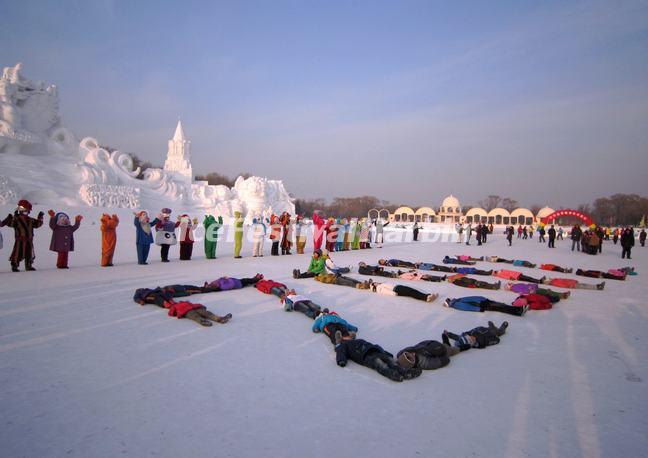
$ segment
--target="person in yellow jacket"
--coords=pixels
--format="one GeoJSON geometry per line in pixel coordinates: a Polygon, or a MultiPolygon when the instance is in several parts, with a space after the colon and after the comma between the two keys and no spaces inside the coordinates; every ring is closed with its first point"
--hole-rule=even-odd
{"type": "Polygon", "coordinates": [[[241,216],[241,211],[234,211],[234,228],[235,232],[234,237],[235,242],[234,247],[234,258],[238,259],[242,258],[241,253],[243,237],[243,224],[244,220],[241,216]]]}

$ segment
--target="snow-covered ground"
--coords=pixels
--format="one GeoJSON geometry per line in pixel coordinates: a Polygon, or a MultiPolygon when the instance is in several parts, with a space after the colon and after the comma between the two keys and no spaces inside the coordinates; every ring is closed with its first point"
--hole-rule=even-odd
{"type": "MultiPolygon", "coordinates": [[[[205,261],[199,244],[195,261],[178,262],[177,246],[171,250],[174,263],[160,264],[158,248],[152,247],[149,267],[135,265],[132,218],[123,210],[114,268],[99,268],[100,242],[96,210],[82,209],[87,216],[77,236],[77,251],[71,255],[70,271],[53,270],[55,255],[47,251],[50,233],[47,227],[37,230],[37,272],[8,273],[12,236],[5,227],[0,276],[0,453],[3,457],[228,456],[350,457],[355,456],[538,456],[644,456],[648,443],[648,364],[643,352],[648,326],[647,249],[636,247],[632,262],[620,260],[620,248],[607,241],[600,257],[569,252],[569,241],[558,242],[554,251],[534,240],[517,240],[510,249],[501,235],[495,235],[486,246],[460,246],[452,242],[392,244],[381,249],[336,254],[338,264],[374,263],[381,257],[438,262],[447,254],[496,255],[603,270],[632,264],[640,274],[623,282],[608,281],[605,291],[577,291],[550,311],[528,313],[523,319],[494,313],[465,313],[442,307],[443,298],[477,293],[510,303],[513,293],[462,289],[446,283],[402,282],[441,295],[433,304],[290,278],[293,267],[307,267],[309,256],[250,258],[250,243],[244,249],[245,259],[233,260],[231,243],[220,244],[217,260],[205,261]],[[344,369],[337,366],[329,339],[310,331],[311,321],[299,313],[285,313],[277,299],[251,288],[192,297],[217,313],[234,313],[231,323],[203,329],[192,321],[171,319],[158,307],[136,305],[132,300],[134,289],[174,283],[199,283],[222,276],[251,276],[258,272],[285,283],[337,312],[360,328],[359,337],[375,342],[392,352],[425,339],[439,339],[443,329],[463,331],[489,320],[511,322],[500,346],[460,353],[447,367],[398,384],[351,362],[344,369]]],[[[542,276],[541,270],[524,269],[528,274],[542,276]]],[[[0,207],[2,216],[11,208],[0,207]]]]}

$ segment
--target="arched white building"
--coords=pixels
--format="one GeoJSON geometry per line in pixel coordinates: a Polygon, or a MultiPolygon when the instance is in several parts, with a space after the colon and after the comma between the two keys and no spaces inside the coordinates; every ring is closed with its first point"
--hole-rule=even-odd
{"type": "Polygon", "coordinates": [[[532,225],[555,211],[549,207],[543,207],[536,216],[528,208],[518,208],[510,212],[504,208],[498,207],[488,211],[479,207],[473,207],[464,214],[459,200],[451,194],[443,200],[437,213],[432,207],[422,207],[415,211],[411,208],[406,206],[399,207],[394,213],[389,215],[389,221],[411,223],[415,222],[426,223],[454,224],[459,222],[472,224],[483,223],[495,225],[532,225]]]}
{"type": "Polygon", "coordinates": [[[478,207],[472,207],[465,215],[464,219],[466,223],[476,224],[482,222],[486,222],[487,220],[488,212],[482,208],[478,207]]]}
{"type": "Polygon", "coordinates": [[[511,216],[510,224],[515,225],[529,225],[533,224],[534,220],[534,216],[532,212],[525,208],[519,208],[512,211],[510,216],[511,216]]]}
{"type": "Polygon", "coordinates": [[[436,212],[432,208],[428,207],[422,207],[415,211],[415,221],[418,222],[428,223],[432,222],[436,222],[436,212]]]}
{"type": "Polygon", "coordinates": [[[510,224],[510,214],[507,210],[503,208],[498,207],[493,209],[488,213],[487,218],[487,223],[495,225],[506,225],[510,224]]]}

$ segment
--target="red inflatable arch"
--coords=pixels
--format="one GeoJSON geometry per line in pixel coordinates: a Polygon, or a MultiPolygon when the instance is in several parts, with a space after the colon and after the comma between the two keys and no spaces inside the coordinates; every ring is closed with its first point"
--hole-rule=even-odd
{"type": "Polygon", "coordinates": [[[567,209],[562,209],[564,210],[559,210],[545,217],[541,220],[543,224],[547,224],[549,221],[553,221],[561,217],[567,216],[579,218],[584,222],[587,227],[593,224],[592,219],[587,215],[579,211],[575,210],[567,209]]]}

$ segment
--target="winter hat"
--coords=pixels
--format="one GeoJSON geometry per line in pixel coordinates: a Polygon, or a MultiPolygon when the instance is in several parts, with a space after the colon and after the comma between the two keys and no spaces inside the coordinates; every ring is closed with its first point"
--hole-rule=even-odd
{"type": "Polygon", "coordinates": [[[60,212],[55,215],[55,217],[56,225],[59,226],[65,225],[61,223],[65,220],[67,220],[67,225],[71,224],[70,223],[70,220],[68,215],[66,213],[60,212]]]}
{"type": "Polygon", "coordinates": [[[17,210],[20,211],[25,211],[30,212],[32,209],[32,204],[27,200],[23,199],[19,201],[18,204],[17,210]]]}
{"type": "Polygon", "coordinates": [[[169,208],[163,208],[161,211],[162,214],[165,215],[170,215],[172,212],[173,211],[169,208]]]}
{"type": "Polygon", "coordinates": [[[397,357],[397,364],[404,369],[410,369],[414,367],[416,363],[415,353],[404,351],[397,357]]]}

